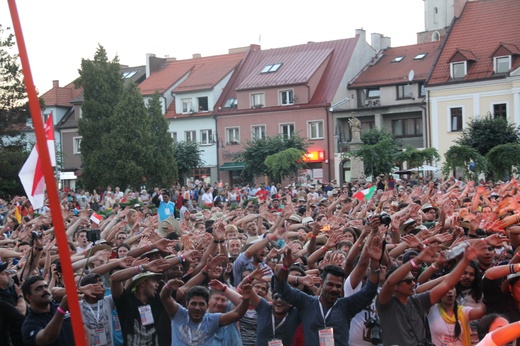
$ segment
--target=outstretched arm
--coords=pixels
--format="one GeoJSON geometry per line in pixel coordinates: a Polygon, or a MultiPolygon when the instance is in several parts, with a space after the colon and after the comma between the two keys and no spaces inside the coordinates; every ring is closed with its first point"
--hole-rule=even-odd
{"type": "Polygon", "coordinates": [[[220,316],[219,325],[222,327],[230,324],[237,321],[244,316],[248,308],[250,303],[250,299],[252,292],[252,286],[249,284],[245,284],[242,289],[242,301],[239,306],[238,306],[233,310],[227,313],[225,313],[220,316]]]}

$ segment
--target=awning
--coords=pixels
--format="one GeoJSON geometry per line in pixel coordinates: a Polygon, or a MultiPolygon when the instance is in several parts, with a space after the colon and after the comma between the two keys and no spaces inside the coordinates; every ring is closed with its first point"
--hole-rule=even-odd
{"type": "Polygon", "coordinates": [[[224,163],[219,169],[222,171],[242,170],[245,168],[245,163],[241,162],[226,162],[228,163],[224,163]]]}

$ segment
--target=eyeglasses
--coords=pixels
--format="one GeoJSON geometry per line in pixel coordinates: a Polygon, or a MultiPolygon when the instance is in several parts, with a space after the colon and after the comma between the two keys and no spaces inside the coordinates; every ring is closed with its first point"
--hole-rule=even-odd
{"type": "Polygon", "coordinates": [[[279,299],[282,300],[282,298],[280,294],[276,293],[272,295],[272,300],[275,301],[279,299]]]}
{"type": "Polygon", "coordinates": [[[415,279],[409,278],[408,279],[404,279],[398,282],[401,283],[405,283],[409,285],[413,284],[414,282],[415,284],[415,279]]]}

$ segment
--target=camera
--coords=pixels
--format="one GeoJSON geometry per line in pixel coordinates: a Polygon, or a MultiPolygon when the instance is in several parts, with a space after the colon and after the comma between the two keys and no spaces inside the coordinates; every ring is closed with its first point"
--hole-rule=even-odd
{"type": "Polygon", "coordinates": [[[365,327],[370,330],[370,334],[371,342],[373,345],[377,345],[381,343],[382,342],[381,335],[381,330],[380,323],[379,319],[377,319],[373,317],[369,317],[365,322],[365,327]]]}
{"type": "Polygon", "coordinates": [[[87,231],[87,239],[89,242],[93,242],[93,243],[99,240],[100,240],[100,233],[101,233],[100,229],[91,229],[87,231]]]}
{"type": "Polygon", "coordinates": [[[61,262],[59,261],[57,261],[55,265],[56,271],[56,272],[61,273],[62,273],[62,271],[61,262]]]}
{"type": "Polygon", "coordinates": [[[42,238],[43,234],[42,232],[36,231],[31,231],[31,237],[34,241],[34,239],[38,239],[42,238]]]}
{"type": "Polygon", "coordinates": [[[382,225],[384,225],[389,226],[391,223],[391,216],[389,214],[385,213],[381,213],[378,217],[382,225]]]}

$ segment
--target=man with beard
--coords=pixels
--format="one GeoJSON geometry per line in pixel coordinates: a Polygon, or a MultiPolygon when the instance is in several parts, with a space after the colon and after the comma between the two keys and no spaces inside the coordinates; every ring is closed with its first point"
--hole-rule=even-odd
{"type": "Polygon", "coordinates": [[[47,283],[43,277],[39,276],[32,276],[25,280],[22,286],[23,296],[29,304],[30,310],[22,326],[22,333],[24,344],[29,345],[74,345],[74,339],[70,317],[68,311],[68,305],[66,296],[64,296],[59,306],[52,302],[52,298],[47,283]]]}
{"type": "Polygon", "coordinates": [[[200,286],[195,286],[188,291],[186,304],[187,309],[183,307],[174,300],[171,295],[171,291],[175,286],[179,285],[179,279],[174,279],[167,282],[161,291],[160,296],[166,310],[171,319],[172,333],[172,345],[185,346],[197,345],[204,346],[209,346],[213,345],[214,334],[218,331],[219,327],[226,326],[239,320],[245,313],[249,304],[249,300],[252,289],[250,285],[243,286],[242,301],[238,307],[231,311],[226,313],[207,313],[209,298],[209,292],[207,288],[200,286]]]}
{"type": "Polygon", "coordinates": [[[308,295],[297,289],[291,287],[287,284],[288,272],[289,267],[297,260],[292,255],[290,248],[285,251],[282,268],[276,275],[275,286],[277,292],[289,303],[295,306],[299,311],[305,338],[305,345],[333,344],[339,346],[347,345],[349,337],[349,331],[348,327],[352,318],[369,304],[376,295],[379,278],[379,264],[382,254],[381,241],[380,237],[374,237],[368,247],[370,258],[370,274],[366,284],[360,291],[348,297],[342,297],[345,272],[339,266],[329,265],[324,268],[322,276],[321,294],[317,297],[308,295]]]}
{"type": "Polygon", "coordinates": [[[493,266],[496,254],[494,247],[488,244],[486,247],[486,251],[478,255],[477,259],[477,263],[479,268],[481,272],[480,275],[493,266]]]}

